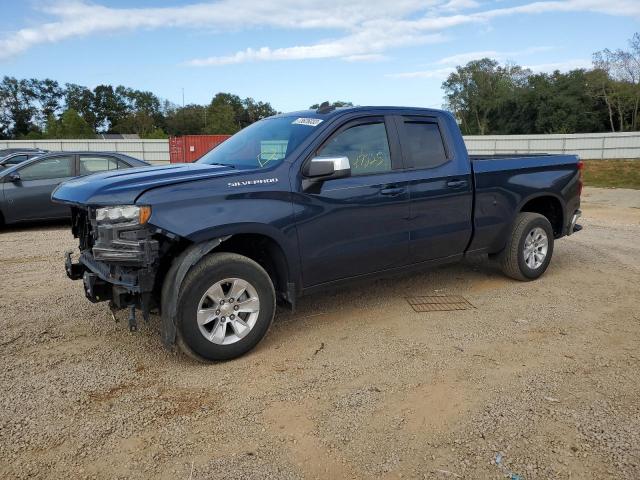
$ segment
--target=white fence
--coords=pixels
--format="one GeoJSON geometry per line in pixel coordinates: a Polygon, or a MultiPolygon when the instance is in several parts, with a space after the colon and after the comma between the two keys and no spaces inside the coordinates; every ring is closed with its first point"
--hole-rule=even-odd
{"type": "Polygon", "coordinates": [[[164,164],[169,162],[169,145],[168,140],[143,140],[139,139],[131,140],[127,139],[123,140],[113,140],[84,139],[80,140],[37,140],[33,141],[19,140],[10,140],[4,141],[0,140],[0,149],[5,148],[17,148],[24,147],[39,148],[51,151],[64,151],[119,152],[155,164],[164,164]]]}
{"type": "MultiPolygon", "coordinates": [[[[552,135],[512,135],[466,136],[465,141],[470,154],[477,155],[541,153],[561,153],[576,154],[585,159],[640,159],[640,132],[630,132],[626,133],[566,134],[552,135]]],[[[20,141],[16,140],[0,141],[0,148],[35,147],[53,151],[117,151],[156,164],[169,163],[169,149],[168,140],[92,140],[50,140],[20,141]]]]}
{"type": "Polygon", "coordinates": [[[627,132],[623,133],[564,134],[534,135],[513,135],[465,136],[465,143],[470,154],[477,155],[510,154],[517,153],[525,154],[529,153],[576,154],[583,159],[640,159],[640,132],[627,132]]]}

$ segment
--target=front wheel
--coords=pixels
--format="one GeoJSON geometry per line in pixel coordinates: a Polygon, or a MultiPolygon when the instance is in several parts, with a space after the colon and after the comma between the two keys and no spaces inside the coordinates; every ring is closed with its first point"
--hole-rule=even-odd
{"type": "Polygon", "coordinates": [[[276,304],[274,286],[268,274],[259,264],[248,258],[237,254],[222,252],[208,255],[191,270],[183,282],[178,309],[178,343],[185,353],[199,360],[219,361],[233,359],[251,350],[266,334],[274,318],[276,304]]]}
{"type": "Polygon", "coordinates": [[[537,279],[545,272],[552,258],[554,243],[553,229],[548,219],[542,215],[530,212],[523,212],[517,215],[510,237],[504,250],[498,256],[503,272],[508,276],[517,280],[526,281],[537,279]]]}

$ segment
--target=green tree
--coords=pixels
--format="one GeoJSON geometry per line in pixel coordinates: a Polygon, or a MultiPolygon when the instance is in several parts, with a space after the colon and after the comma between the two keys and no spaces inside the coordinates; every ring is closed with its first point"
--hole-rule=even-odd
{"type": "Polygon", "coordinates": [[[38,130],[37,126],[34,121],[36,117],[37,109],[36,103],[37,97],[30,81],[25,79],[19,80],[13,77],[5,76],[0,84],[0,122],[2,122],[0,129],[10,136],[14,138],[26,135],[32,130],[38,130]]]}
{"type": "Polygon", "coordinates": [[[57,81],[49,79],[40,80],[36,79],[32,79],[28,82],[37,102],[37,116],[39,124],[43,126],[49,116],[57,114],[64,99],[64,91],[59,85],[57,81]]]}
{"type": "Polygon", "coordinates": [[[65,109],[72,109],[79,113],[82,117],[94,130],[98,130],[99,124],[95,110],[95,105],[96,103],[94,93],[86,87],[80,85],[67,83],[65,86],[64,96],[65,102],[65,109]]]}
{"type": "Polygon", "coordinates": [[[239,96],[226,93],[218,93],[213,98],[207,109],[207,114],[205,122],[204,133],[215,134],[234,134],[242,128],[242,119],[244,112],[242,101],[239,96]]]}
{"type": "Polygon", "coordinates": [[[310,106],[309,109],[313,110],[317,110],[322,105],[326,104],[329,106],[337,108],[344,107],[353,107],[353,102],[337,101],[332,102],[326,101],[323,102],[317,103],[310,106]]]}
{"type": "Polygon", "coordinates": [[[463,133],[468,134],[485,134],[492,133],[496,128],[492,126],[492,120],[498,119],[498,112],[514,99],[516,94],[526,82],[531,72],[516,65],[510,65],[500,66],[497,61],[487,58],[472,61],[463,67],[458,65],[455,72],[451,73],[442,86],[445,92],[446,105],[459,119],[463,133]]]}
{"type": "Polygon", "coordinates": [[[169,135],[176,136],[191,134],[199,134],[204,133],[204,129],[206,124],[207,114],[207,108],[201,105],[191,104],[184,107],[180,107],[170,104],[166,104],[164,109],[165,125],[166,131],[169,135]]]}
{"type": "Polygon", "coordinates": [[[73,109],[67,109],[58,120],[53,114],[48,117],[45,130],[43,137],[50,139],[67,139],[90,138],[95,138],[95,133],[90,125],[73,109]]]}
{"type": "Polygon", "coordinates": [[[157,128],[154,122],[154,117],[143,111],[138,111],[128,115],[120,120],[120,122],[111,129],[114,133],[129,134],[136,134],[143,138],[147,136],[157,128]]]}
{"type": "Polygon", "coordinates": [[[125,117],[129,114],[129,110],[126,97],[126,88],[121,86],[114,88],[110,85],[99,85],[93,90],[94,100],[94,109],[98,130],[111,131],[113,127],[121,123],[125,117]]]}
{"type": "Polygon", "coordinates": [[[155,128],[155,129],[151,131],[142,137],[142,138],[147,139],[164,139],[169,138],[167,134],[163,129],[159,128],[155,128]]]}
{"type": "Polygon", "coordinates": [[[637,130],[640,125],[639,115],[640,111],[640,33],[635,33],[630,41],[628,50],[619,49],[615,50],[605,49],[594,54],[593,59],[594,66],[606,73],[607,81],[603,83],[602,95],[606,97],[607,103],[610,109],[610,118],[616,117],[618,131],[637,130]]]}
{"type": "Polygon", "coordinates": [[[240,130],[240,124],[236,120],[236,116],[233,108],[231,105],[222,103],[223,104],[212,104],[207,110],[207,114],[208,120],[203,132],[209,134],[233,134],[240,130]]]}
{"type": "Polygon", "coordinates": [[[243,128],[255,122],[273,115],[277,114],[277,111],[267,102],[255,101],[253,98],[249,97],[242,100],[243,112],[240,121],[241,127],[243,128]]]}

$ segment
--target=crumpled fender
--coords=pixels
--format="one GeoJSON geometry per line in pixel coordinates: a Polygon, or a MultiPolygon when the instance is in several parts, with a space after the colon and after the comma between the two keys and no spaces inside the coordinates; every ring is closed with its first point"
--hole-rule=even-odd
{"type": "Polygon", "coordinates": [[[177,308],[180,298],[180,292],[181,286],[188,272],[198,261],[212,250],[231,236],[227,236],[192,245],[188,248],[177,257],[173,262],[165,278],[161,294],[162,339],[165,346],[170,347],[175,343],[177,331],[177,308]]]}

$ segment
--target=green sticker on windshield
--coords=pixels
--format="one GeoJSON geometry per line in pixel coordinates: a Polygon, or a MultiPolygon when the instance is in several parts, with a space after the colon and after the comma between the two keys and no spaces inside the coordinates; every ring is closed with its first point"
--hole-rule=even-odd
{"type": "Polygon", "coordinates": [[[258,160],[261,167],[263,167],[270,162],[284,159],[286,155],[288,140],[265,140],[260,142],[260,154],[258,160]]]}

